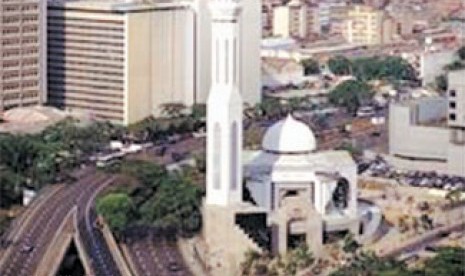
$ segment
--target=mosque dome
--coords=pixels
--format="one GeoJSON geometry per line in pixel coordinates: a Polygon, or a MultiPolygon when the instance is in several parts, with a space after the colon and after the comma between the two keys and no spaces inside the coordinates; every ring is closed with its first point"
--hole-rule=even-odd
{"type": "Polygon", "coordinates": [[[316,139],[311,129],[305,124],[295,119],[292,115],[288,115],[286,118],[276,123],[267,130],[262,141],[262,147],[264,151],[286,154],[302,154],[311,152],[316,149],[316,139]]]}

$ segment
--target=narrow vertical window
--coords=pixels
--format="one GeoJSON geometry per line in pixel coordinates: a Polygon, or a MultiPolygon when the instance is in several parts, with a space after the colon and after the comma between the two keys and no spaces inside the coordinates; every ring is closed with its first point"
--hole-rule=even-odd
{"type": "Polygon", "coordinates": [[[238,123],[234,122],[231,127],[231,145],[230,150],[231,150],[230,171],[230,175],[231,179],[230,180],[231,190],[235,190],[237,189],[238,181],[237,177],[238,175],[238,149],[239,151],[238,144],[238,135],[237,124],[238,123]]]}
{"type": "Polygon", "coordinates": [[[220,63],[219,65],[220,59],[219,61],[220,53],[220,44],[218,38],[216,41],[216,48],[215,63],[216,69],[215,67],[216,77],[216,81],[218,84],[220,80],[218,79],[220,78],[219,74],[220,70],[219,71],[220,63]]]}
{"type": "Polygon", "coordinates": [[[233,83],[237,83],[237,50],[237,42],[236,38],[234,38],[233,45],[233,59],[232,57],[233,63],[233,83]]]}
{"type": "Polygon", "coordinates": [[[229,45],[229,41],[227,38],[225,41],[225,56],[224,54],[225,64],[224,68],[225,70],[224,74],[225,79],[224,80],[226,84],[229,83],[229,74],[230,70],[229,66],[230,66],[229,62],[230,60],[229,45]]]}
{"type": "Polygon", "coordinates": [[[216,122],[214,129],[214,155],[213,159],[214,165],[214,188],[216,189],[220,189],[221,187],[221,149],[222,151],[221,142],[221,129],[220,125],[216,122]]]}

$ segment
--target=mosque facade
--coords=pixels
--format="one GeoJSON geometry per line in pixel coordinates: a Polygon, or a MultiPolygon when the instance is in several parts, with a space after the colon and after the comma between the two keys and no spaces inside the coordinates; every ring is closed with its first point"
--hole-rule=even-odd
{"type": "Polygon", "coordinates": [[[213,275],[238,275],[241,263],[247,251],[268,252],[275,255],[284,254],[289,250],[301,243],[306,243],[316,257],[322,254],[324,237],[326,233],[337,231],[349,231],[357,235],[360,224],[357,215],[357,179],[356,165],[349,154],[344,151],[318,151],[315,135],[307,125],[290,115],[269,128],[263,139],[261,150],[255,151],[243,151],[242,146],[242,97],[238,87],[240,82],[239,65],[242,61],[238,50],[239,28],[242,9],[241,2],[236,0],[211,0],[210,7],[212,18],[212,83],[207,108],[207,192],[203,207],[203,238],[205,242],[205,260],[213,275]]]}

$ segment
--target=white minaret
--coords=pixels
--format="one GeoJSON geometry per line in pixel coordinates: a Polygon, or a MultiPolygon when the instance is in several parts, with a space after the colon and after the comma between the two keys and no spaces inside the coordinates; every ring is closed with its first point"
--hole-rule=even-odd
{"type": "Polygon", "coordinates": [[[239,52],[239,24],[241,8],[240,0],[211,0],[210,7],[212,18],[212,84],[207,105],[207,192],[206,205],[213,205],[226,206],[241,202],[242,198],[242,160],[241,156],[242,150],[242,99],[238,90],[240,73],[238,69],[240,64],[239,52]]]}

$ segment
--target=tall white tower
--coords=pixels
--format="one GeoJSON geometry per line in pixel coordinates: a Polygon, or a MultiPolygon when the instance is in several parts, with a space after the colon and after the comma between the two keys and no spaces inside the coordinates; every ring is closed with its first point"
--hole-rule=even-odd
{"type": "Polygon", "coordinates": [[[240,63],[239,22],[241,9],[240,0],[211,0],[210,5],[212,20],[212,76],[212,84],[208,100],[207,117],[207,189],[206,205],[212,205],[227,206],[242,201],[242,160],[241,156],[242,148],[242,99],[238,90],[240,71],[239,73],[240,63]]]}

